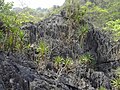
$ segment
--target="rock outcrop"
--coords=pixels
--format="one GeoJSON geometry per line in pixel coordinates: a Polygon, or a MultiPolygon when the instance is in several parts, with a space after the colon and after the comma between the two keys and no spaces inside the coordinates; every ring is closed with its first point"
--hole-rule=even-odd
{"type": "Polygon", "coordinates": [[[112,56],[112,54],[106,56],[112,45],[109,38],[98,30],[96,30],[93,26],[89,24],[89,30],[86,37],[84,41],[84,46],[82,47],[81,48],[79,38],[76,33],[77,32],[75,27],[71,28],[74,30],[72,30],[73,35],[68,39],[69,31],[69,27],[66,23],[66,18],[65,18],[60,15],[55,15],[53,16],[35,24],[30,24],[22,27],[25,31],[30,32],[25,36],[29,43],[33,44],[36,43],[36,44],[43,40],[48,44],[51,51],[50,52],[47,56],[50,60],[52,62],[55,56],[62,56],[63,58],[70,57],[75,61],[77,61],[79,56],[87,52],[91,53],[92,54],[94,58],[96,63],[91,65],[80,64],[78,65],[69,72],[64,72],[60,75],[52,70],[49,70],[45,68],[42,71],[38,70],[38,66],[33,59],[32,59],[25,54],[11,53],[1,51],[0,54],[0,90],[97,90],[102,86],[106,88],[108,90],[115,90],[111,84],[111,78],[112,80],[116,76],[114,70],[115,69],[120,66],[120,64],[119,60],[115,61],[115,60],[110,61],[112,56]]]}

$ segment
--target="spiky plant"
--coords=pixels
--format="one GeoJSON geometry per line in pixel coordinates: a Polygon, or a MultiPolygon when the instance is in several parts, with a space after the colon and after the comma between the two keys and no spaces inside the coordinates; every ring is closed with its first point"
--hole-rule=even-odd
{"type": "Polygon", "coordinates": [[[56,57],[55,58],[55,65],[58,70],[63,64],[64,59],[62,57],[58,56],[56,57]]]}
{"type": "Polygon", "coordinates": [[[40,41],[39,45],[37,49],[37,52],[39,52],[39,55],[38,60],[39,58],[38,62],[40,62],[40,60],[45,61],[46,63],[45,57],[48,51],[49,51],[49,47],[48,46],[45,42],[46,41],[40,41]]]}
{"type": "Polygon", "coordinates": [[[112,81],[111,79],[111,84],[117,89],[119,90],[120,88],[120,77],[116,78],[115,77],[112,81]]]}
{"type": "Polygon", "coordinates": [[[87,64],[92,62],[93,58],[89,53],[88,53],[81,55],[79,58],[79,62],[83,64],[87,64]]]}

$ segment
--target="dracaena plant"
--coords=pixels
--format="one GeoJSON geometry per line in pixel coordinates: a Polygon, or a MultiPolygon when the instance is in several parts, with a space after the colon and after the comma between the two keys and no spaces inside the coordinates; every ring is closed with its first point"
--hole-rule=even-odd
{"type": "Polygon", "coordinates": [[[40,41],[39,46],[38,44],[37,52],[39,52],[38,62],[40,62],[40,60],[47,62],[46,61],[45,59],[47,52],[48,54],[49,48],[46,42],[44,41],[40,41]]]}
{"type": "Polygon", "coordinates": [[[58,56],[56,57],[55,58],[55,64],[57,68],[60,68],[62,65],[64,60],[65,59],[59,56],[58,56]]]}
{"type": "Polygon", "coordinates": [[[116,78],[115,77],[112,81],[111,79],[111,83],[113,86],[114,87],[118,90],[120,89],[120,77],[116,78]]]}
{"type": "Polygon", "coordinates": [[[67,57],[65,60],[63,57],[58,56],[56,57],[55,58],[55,65],[57,69],[63,69],[63,71],[64,71],[69,68],[71,67],[71,64],[72,66],[74,62],[73,62],[72,58],[67,57]]]}
{"type": "Polygon", "coordinates": [[[62,74],[62,72],[68,71],[67,70],[72,64],[73,66],[73,60],[72,59],[67,57],[66,59],[62,58],[64,57],[58,56],[56,57],[55,58],[55,66],[57,70],[57,76],[55,80],[56,84],[56,90],[57,90],[57,86],[58,82],[59,79],[62,74]]]}
{"type": "Polygon", "coordinates": [[[79,62],[82,64],[86,64],[90,63],[94,60],[92,56],[90,55],[92,54],[87,53],[82,55],[79,57],[79,62]]]}
{"type": "Polygon", "coordinates": [[[88,32],[88,24],[84,24],[86,25],[81,25],[78,29],[78,33],[80,44],[81,48],[83,45],[83,43],[86,36],[88,32]]]}
{"type": "Polygon", "coordinates": [[[111,80],[111,82],[112,86],[118,90],[120,89],[120,67],[116,69],[115,73],[117,77],[111,80]]]}
{"type": "Polygon", "coordinates": [[[70,69],[74,63],[72,59],[72,58],[67,57],[64,61],[63,64],[64,62],[64,66],[67,70],[69,68],[70,69]]]}

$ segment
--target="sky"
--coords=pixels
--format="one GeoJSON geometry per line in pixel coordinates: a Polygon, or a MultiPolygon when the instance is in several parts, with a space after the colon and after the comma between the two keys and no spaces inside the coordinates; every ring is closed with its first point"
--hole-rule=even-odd
{"type": "Polygon", "coordinates": [[[14,7],[26,7],[27,6],[31,8],[39,8],[37,7],[45,8],[49,8],[53,6],[53,5],[57,5],[61,6],[65,1],[66,0],[5,0],[5,2],[14,2],[14,7]]]}

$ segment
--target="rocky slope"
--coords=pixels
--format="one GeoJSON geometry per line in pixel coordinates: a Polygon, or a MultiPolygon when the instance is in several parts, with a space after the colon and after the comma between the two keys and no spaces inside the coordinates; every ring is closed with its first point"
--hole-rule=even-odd
{"type": "MultiPolygon", "coordinates": [[[[81,48],[79,38],[76,33],[77,32],[75,27],[72,27],[72,34],[69,40],[68,38],[69,30],[68,32],[69,27],[66,23],[66,19],[64,16],[60,15],[55,15],[53,16],[35,24],[27,24],[22,27],[22,29],[26,31],[28,33],[30,33],[25,36],[26,38],[26,42],[33,44],[37,43],[41,40],[43,40],[49,45],[50,51],[46,57],[48,59],[52,62],[56,56],[62,56],[63,58],[70,57],[75,61],[73,62],[77,61],[79,56],[83,54],[88,52],[91,53],[94,58],[95,62],[95,64],[86,65],[84,64],[80,64],[78,65],[69,72],[62,72],[62,73],[58,78],[58,73],[46,66],[43,70],[38,70],[38,66],[35,62],[32,57],[35,57],[36,54],[33,50],[30,56],[30,52],[26,54],[11,53],[1,51],[0,54],[0,90],[97,90],[101,86],[105,87],[108,90],[115,90],[115,88],[111,86],[111,81],[115,76],[116,78],[115,72],[114,72],[116,68],[120,66],[119,58],[118,56],[120,55],[116,55],[119,51],[119,43],[116,47],[112,48],[113,44],[111,44],[109,37],[100,32],[100,30],[96,29],[89,22],[89,32],[88,32],[83,44],[85,44],[81,48]]],[[[86,22],[84,21],[84,23],[88,23],[86,22]]]]}

